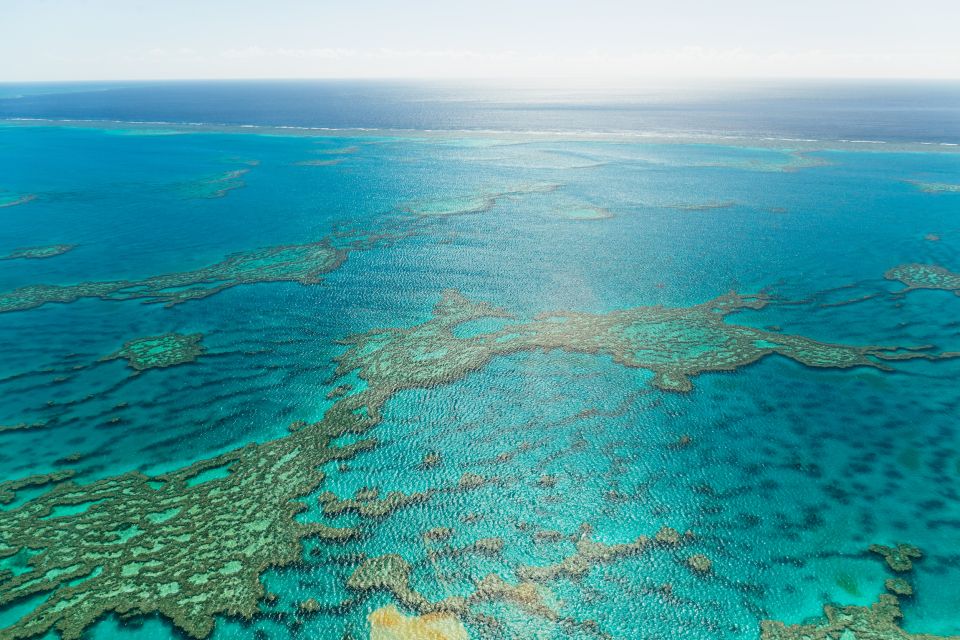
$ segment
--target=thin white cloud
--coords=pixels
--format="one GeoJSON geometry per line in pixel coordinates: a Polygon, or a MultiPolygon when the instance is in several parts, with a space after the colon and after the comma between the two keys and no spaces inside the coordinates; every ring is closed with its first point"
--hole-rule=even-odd
{"type": "Polygon", "coordinates": [[[15,2],[4,15],[0,52],[0,80],[37,80],[202,78],[443,77],[585,78],[650,77],[855,77],[960,78],[960,41],[955,34],[960,15],[958,0],[805,0],[801,4],[762,0],[672,0],[668,2],[637,2],[633,0],[591,0],[590,4],[550,0],[446,0],[441,5],[432,0],[333,2],[204,0],[167,0],[163,3],[132,3],[125,0],[92,0],[99,9],[69,0],[46,0],[42,2],[15,2]]]}
{"type": "Polygon", "coordinates": [[[521,52],[514,50],[490,51],[463,49],[398,48],[272,47],[250,45],[211,52],[199,51],[193,48],[149,48],[130,58],[145,62],[138,68],[147,78],[156,74],[177,77],[178,71],[192,77],[463,77],[477,78],[490,77],[688,78],[711,77],[903,77],[925,78],[952,77],[958,72],[949,51],[865,53],[817,49],[756,52],[743,47],[715,48],[692,45],[669,48],[616,52],[594,49],[581,53],[562,54],[521,52]]]}

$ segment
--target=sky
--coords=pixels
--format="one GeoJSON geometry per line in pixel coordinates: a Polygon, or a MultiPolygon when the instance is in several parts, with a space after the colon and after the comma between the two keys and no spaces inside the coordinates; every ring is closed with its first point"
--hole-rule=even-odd
{"type": "Polygon", "coordinates": [[[851,77],[870,78],[960,78],[960,0],[593,0],[585,1],[557,0],[393,0],[192,0],[0,0],[0,82],[150,79],[259,78],[741,78],[851,77]]]}

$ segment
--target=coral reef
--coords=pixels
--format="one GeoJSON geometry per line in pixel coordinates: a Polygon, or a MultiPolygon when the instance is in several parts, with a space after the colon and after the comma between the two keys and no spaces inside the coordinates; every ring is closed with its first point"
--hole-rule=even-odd
{"type": "Polygon", "coordinates": [[[393,605],[388,605],[372,611],[367,618],[370,624],[369,640],[468,640],[469,636],[463,625],[455,615],[447,613],[430,613],[419,616],[405,616],[393,605]]]}
{"type": "Polygon", "coordinates": [[[502,602],[515,604],[530,614],[542,617],[549,620],[557,620],[560,616],[554,609],[547,605],[540,591],[541,587],[529,581],[522,581],[516,585],[510,584],[495,574],[488,574],[476,584],[476,590],[467,601],[471,604],[483,602],[502,602]]]}
{"type": "Polygon", "coordinates": [[[425,470],[433,468],[440,464],[442,461],[442,455],[438,452],[428,452],[423,457],[419,467],[421,470],[425,470]]]}
{"type": "Polygon", "coordinates": [[[693,444],[693,440],[691,436],[687,434],[682,434],[677,440],[667,446],[672,449],[684,449],[689,447],[693,444]]]}
{"type": "Polygon", "coordinates": [[[654,373],[653,385],[667,391],[691,391],[691,377],[706,371],[730,371],[776,353],[811,367],[846,368],[861,366],[886,369],[884,361],[940,357],[898,347],[838,345],[819,342],[804,337],[781,334],[725,322],[725,317],[737,310],[762,308],[764,299],[731,293],[699,305],[683,308],[641,307],[602,314],[567,312],[540,315],[529,322],[510,324],[496,332],[461,339],[454,336],[454,328],[473,319],[511,317],[506,311],[482,302],[472,302],[456,291],[445,291],[430,320],[408,329],[377,329],[342,340],[350,348],[339,357],[338,376],[357,370],[359,377],[369,382],[369,388],[353,397],[375,415],[388,397],[401,389],[428,388],[453,381],[486,365],[493,357],[525,351],[554,350],[608,355],[624,366],[648,369],[654,373]]]}
{"type": "Polygon", "coordinates": [[[33,194],[29,194],[23,195],[9,192],[4,190],[0,190],[0,208],[12,207],[24,204],[34,200],[38,197],[33,194]]]}
{"type": "Polygon", "coordinates": [[[48,424],[44,422],[38,422],[36,423],[19,423],[11,425],[0,425],[0,433],[14,431],[18,431],[43,428],[48,424]]]}
{"type": "Polygon", "coordinates": [[[298,245],[281,245],[232,254],[220,262],[197,270],[160,275],[140,280],[89,282],[73,285],[30,285],[0,295],[0,313],[31,309],[50,303],[70,303],[83,298],[98,298],[104,300],[128,300],[139,299],[149,303],[160,303],[169,306],[210,296],[227,289],[246,284],[269,282],[298,282],[302,284],[316,284],[322,275],[339,267],[347,257],[348,248],[337,248],[329,238],[318,242],[298,245]]]}
{"type": "MultiPolygon", "coordinates": [[[[38,496],[6,511],[0,522],[0,560],[32,549],[26,572],[0,575],[0,608],[40,595],[47,596],[1,633],[11,640],[41,636],[53,629],[72,640],[106,613],[128,616],[159,613],[193,638],[208,636],[218,615],[251,618],[265,595],[260,576],[266,568],[286,566],[302,559],[301,540],[310,536],[335,543],[356,534],[354,529],[338,529],[294,517],[308,507],[299,501],[319,489],[325,478],[320,466],[347,459],[376,445],[374,440],[359,438],[378,423],[383,405],[398,391],[448,384],[485,365],[492,357],[523,351],[553,349],[610,355],[622,365],[651,369],[656,386],[670,390],[689,390],[691,376],[704,371],[732,370],[775,352],[813,367],[885,366],[883,361],[932,356],[890,347],[833,345],[726,323],[725,317],[738,309],[762,307],[763,299],[730,294],[689,308],[642,307],[603,314],[575,313],[548,314],[489,333],[456,339],[452,329],[476,318],[511,318],[505,311],[448,290],[435,307],[433,319],[408,329],[379,329],[346,339],[347,350],[338,358],[338,373],[356,372],[368,384],[338,399],[319,423],[299,423],[283,438],[244,447],[154,478],[135,472],[78,485],[63,476],[4,482],[3,501],[12,502],[18,487],[53,485],[38,496]],[[350,444],[333,445],[343,435],[350,444]]],[[[353,591],[388,590],[400,604],[421,614],[453,613],[464,623],[488,621],[471,608],[495,598],[547,616],[550,609],[542,599],[544,582],[559,578],[581,579],[596,565],[659,548],[672,550],[689,538],[668,527],[626,543],[610,544],[594,541],[588,526],[574,539],[574,552],[554,565],[516,567],[516,586],[496,576],[483,580],[472,595],[432,602],[410,587],[411,565],[398,554],[363,560],[346,582],[353,591]]],[[[329,264],[332,246],[324,243],[242,253],[206,270],[145,280],[134,290],[116,288],[116,283],[101,283],[96,295],[111,299],[138,297],[174,303],[201,296],[188,287],[211,273],[229,274],[231,284],[278,279],[310,282],[329,264]]],[[[352,511],[376,519],[422,495],[386,494],[367,488],[346,501],[324,493],[320,498],[328,514],[352,511]]],[[[456,486],[431,491],[451,494],[500,481],[465,471],[456,486]]],[[[559,617],[557,621],[587,632],[582,623],[559,617]]],[[[481,548],[496,553],[503,545],[492,540],[481,548]]]]}
{"type": "Polygon", "coordinates": [[[104,357],[103,361],[124,358],[128,360],[129,366],[137,371],[141,371],[152,368],[163,368],[195,361],[204,351],[204,347],[200,344],[204,334],[183,334],[170,333],[158,336],[139,338],[125,343],[121,349],[114,353],[104,357]]]}
{"type": "Polygon", "coordinates": [[[672,528],[673,527],[663,526],[655,535],[655,540],[659,543],[667,545],[678,545],[681,541],[681,537],[678,531],[672,528]]]}
{"type": "MultiPolygon", "coordinates": [[[[517,569],[516,574],[521,581],[546,582],[562,577],[573,579],[583,578],[595,565],[607,563],[619,558],[642,553],[654,543],[646,536],[639,536],[633,542],[609,545],[590,540],[592,532],[589,526],[584,526],[581,530],[575,552],[558,563],[541,567],[522,565],[517,569]]],[[[659,532],[654,538],[659,542],[664,543],[659,532]]],[[[675,541],[679,542],[679,534],[675,541]]],[[[674,544],[672,541],[665,544],[674,544]]]]}
{"type": "Polygon", "coordinates": [[[555,596],[545,583],[561,578],[580,580],[597,566],[640,553],[658,546],[672,546],[659,543],[646,536],[639,536],[633,543],[607,544],[591,541],[592,529],[584,524],[577,535],[576,552],[557,564],[541,567],[520,565],[516,572],[518,582],[514,584],[493,573],[473,582],[473,591],[465,597],[449,596],[437,602],[430,601],[411,586],[412,566],[398,554],[390,554],[364,559],[347,580],[348,588],[363,594],[386,590],[403,606],[422,615],[434,614],[448,616],[461,623],[465,621],[481,626],[498,625],[497,619],[475,610],[485,604],[492,603],[514,605],[528,614],[571,628],[591,627],[590,622],[579,622],[572,618],[562,616],[554,603],[555,596]]]}
{"type": "Polygon", "coordinates": [[[474,554],[490,556],[494,556],[502,552],[505,543],[503,539],[498,537],[491,537],[487,538],[481,538],[465,546],[461,547],[446,546],[438,548],[429,548],[428,555],[432,557],[445,556],[455,557],[467,554],[474,554]]]}
{"type": "Polygon", "coordinates": [[[347,587],[361,593],[382,590],[390,592],[400,603],[409,608],[423,612],[434,611],[436,606],[414,590],[410,584],[410,576],[412,569],[409,563],[396,553],[369,558],[356,568],[347,581],[347,587]]]}
{"type": "Polygon", "coordinates": [[[571,198],[562,198],[555,204],[550,205],[560,218],[571,220],[600,220],[613,218],[614,214],[605,208],[589,202],[571,198]]]}
{"type": "Polygon", "coordinates": [[[443,542],[448,540],[453,536],[454,531],[448,527],[435,527],[423,533],[422,538],[428,542],[443,542]]]}
{"type": "Polygon", "coordinates": [[[913,568],[913,560],[918,559],[922,557],[922,552],[916,547],[912,545],[903,543],[899,543],[894,547],[876,544],[871,545],[868,550],[883,557],[890,569],[897,572],[910,572],[913,568]]]}
{"type": "Polygon", "coordinates": [[[26,247],[17,248],[4,256],[0,256],[0,260],[31,259],[42,259],[49,258],[64,254],[76,247],[76,245],[70,244],[56,244],[49,245],[26,247]]]}
{"type": "Polygon", "coordinates": [[[915,186],[921,191],[925,193],[960,193],[960,184],[953,183],[931,182],[927,182],[912,180],[905,181],[915,186]]]}
{"type": "MultiPolygon", "coordinates": [[[[29,487],[37,487],[57,483],[68,479],[74,475],[74,472],[70,470],[63,470],[55,472],[42,474],[37,474],[17,479],[0,482],[0,504],[8,504],[13,502],[16,498],[17,491],[29,487]]],[[[5,556],[0,552],[0,558],[5,556]]]]}
{"type": "Polygon", "coordinates": [[[344,158],[337,158],[333,159],[315,159],[298,161],[293,164],[296,166],[334,166],[343,162],[344,158]]]}
{"type": "Polygon", "coordinates": [[[958,640],[955,636],[939,636],[927,634],[913,634],[906,631],[899,624],[903,616],[897,598],[889,594],[882,594],[871,607],[824,605],[824,620],[810,624],[788,625],[778,621],[765,620],[761,624],[761,640],[834,640],[838,638],[864,640],[950,640],[958,640]]]}
{"type": "Polygon", "coordinates": [[[356,145],[348,145],[350,146],[311,150],[310,153],[330,155],[338,155],[357,154],[361,149],[361,147],[356,145]]]}
{"type": "Polygon", "coordinates": [[[243,168],[228,171],[218,175],[193,182],[184,186],[184,193],[189,197],[207,199],[224,198],[230,191],[245,187],[246,183],[243,178],[251,169],[243,168]]]}
{"type": "Polygon", "coordinates": [[[410,203],[403,207],[403,211],[422,217],[441,217],[483,212],[491,209],[502,199],[521,196],[533,193],[544,193],[554,191],[561,186],[553,183],[534,183],[517,186],[509,190],[484,192],[462,196],[453,196],[410,203]]]}
{"type": "Polygon", "coordinates": [[[697,573],[704,574],[710,573],[712,570],[712,562],[709,557],[703,554],[694,554],[687,559],[687,563],[690,568],[697,573]]]}
{"type": "MultiPolygon", "coordinates": [[[[897,595],[912,595],[914,589],[902,578],[887,579],[884,586],[891,592],[879,595],[876,602],[868,607],[828,604],[823,607],[824,616],[821,620],[811,623],[787,625],[779,621],[767,620],[761,621],[761,640],[960,640],[960,636],[943,636],[921,633],[909,633],[900,626],[903,615],[897,595]]],[[[891,569],[900,572],[910,571],[913,567],[911,560],[922,557],[920,550],[909,544],[898,544],[896,548],[879,545],[871,545],[869,550],[884,557],[891,569]]]]}
{"type": "Polygon", "coordinates": [[[781,158],[766,160],[744,160],[733,158],[723,161],[703,163],[698,166],[741,168],[747,170],[763,172],[779,172],[790,173],[805,169],[826,166],[832,164],[823,157],[813,156],[806,153],[795,151],[781,153],[781,158]]]}
{"type": "Polygon", "coordinates": [[[960,296],[960,274],[952,272],[942,267],[934,265],[912,263],[900,265],[889,270],[884,275],[889,280],[901,281],[907,287],[900,292],[902,293],[918,289],[935,289],[951,291],[960,296]]]}
{"type": "Polygon", "coordinates": [[[0,522],[0,558],[11,556],[26,548],[36,550],[25,573],[0,579],[0,607],[40,594],[48,594],[45,600],[2,633],[9,640],[39,636],[54,628],[67,640],[78,638],[85,629],[107,612],[128,616],[158,612],[192,637],[203,638],[210,634],[217,614],[250,618],[265,593],[259,577],[266,568],[286,565],[301,559],[301,539],[309,536],[337,542],[353,535],[353,530],[297,521],[294,516],[307,506],[295,500],[312,492],[325,478],[318,467],[328,461],[346,459],[374,444],[366,439],[340,447],[331,446],[333,438],[364,428],[364,419],[333,409],[324,420],[278,440],[247,446],[163,476],[150,477],[134,472],[81,485],[63,481],[40,496],[4,514],[0,522]],[[228,467],[226,475],[203,481],[203,472],[228,467]],[[60,516],[57,508],[66,508],[71,512],[60,516]]]}
{"type": "Polygon", "coordinates": [[[321,606],[318,601],[313,598],[308,598],[299,604],[298,609],[303,613],[307,613],[307,614],[320,612],[321,606]]]}
{"type": "Polygon", "coordinates": [[[467,472],[461,475],[458,482],[458,487],[464,489],[470,489],[483,486],[487,480],[482,475],[467,472]]]}
{"type": "Polygon", "coordinates": [[[895,595],[900,596],[909,596],[913,595],[913,588],[911,584],[904,579],[899,577],[897,578],[891,578],[886,580],[884,584],[886,589],[895,595]]]}
{"type": "Polygon", "coordinates": [[[673,205],[668,208],[678,209],[677,210],[689,212],[698,212],[732,208],[738,205],[737,201],[728,200],[726,201],[719,201],[696,204],[681,204],[673,205]]]}
{"type": "Polygon", "coordinates": [[[370,518],[384,518],[400,508],[412,504],[424,502],[430,498],[430,493],[414,493],[409,495],[394,491],[381,498],[379,494],[379,489],[359,489],[352,499],[341,500],[332,492],[323,492],[318,498],[325,515],[335,517],[352,511],[363,517],[370,518]]]}

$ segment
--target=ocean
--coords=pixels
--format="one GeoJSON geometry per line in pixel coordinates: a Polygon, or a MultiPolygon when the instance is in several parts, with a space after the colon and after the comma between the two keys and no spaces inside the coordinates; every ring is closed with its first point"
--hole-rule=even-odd
{"type": "Polygon", "coordinates": [[[0,85],[0,638],[173,638],[472,639],[483,638],[752,639],[942,637],[960,634],[960,322],[960,83],[801,82],[619,88],[394,82],[223,82],[0,85]]]}

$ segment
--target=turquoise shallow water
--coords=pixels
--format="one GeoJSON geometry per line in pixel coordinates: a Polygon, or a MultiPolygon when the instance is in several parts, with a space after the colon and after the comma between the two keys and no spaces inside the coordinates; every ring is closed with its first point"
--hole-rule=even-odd
{"type": "MultiPolygon", "coordinates": [[[[24,247],[63,243],[77,246],[55,258],[0,260],[0,292],[32,285],[129,280],[205,268],[236,252],[323,240],[351,248],[344,263],[313,284],[287,281],[244,284],[175,306],[90,298],[0,314],[0,425],[41,425],[0,432],[0,480],[71,468],[82,485],[136,471],[155,476],[256,443],[287,437],[294,420],[319,421],[338,400],[328,394],[347,381],[355,395],[365,388],[354,371],[337,378],[335,358],[348,348],[337,341],[373,329],[409,328],[429,320],[444,289],[506,309],[515,319],[477,319],[456,329],[457,338],[490,335],[549,311],[608,313],[640,306],[691,307],[734,291],[773,296],[766,308],[739,310],[724,321],[844,345],[933,345],[932,353],[960,351],[959,299],[949,291],[915,291],[901,297],[883,273],[902,263],[929,263],[960,271],[960,194],[925,191],[914,183],[960,183],[960,155],[940,152],[835,150],[803,151],[764,147],[447,135],[336,134],[319,137],[162,129],[0,126],[0,196],[29,201],[0,208],[0,255],[24,247]],[[202,333],[205,352],[194,362],[135,373],[124,360],[99,361],[129,341],[168,333],[202,333]]],[[[926,553],[910,575],[917,593],[902,604],[909,632],[960,634],[960,436],[960,359],[888,361],[891,370],[814,368],[778,355],[693,377],[689,393],[657,389],[651,371],[583,349],[518,349],[424,387],[391,390],[370,433],[341,435],[338,444],[374,437],[378,446],[322,465],[327,478],[302,496],[306,509],[296,520],[359,527],[359,537],[338,543],[306,538],[299,560],[261,572],[268,594],[250,620],[225,606],[212,631],[213,638],[367,638],[370,612],[394,602],[407,615],[424,612],[383,589],[359,593],[347,581],[363,558],[397,553],[412,566],[411,586],[431,602],[474,593],[489,573],[516,584],[527,566],[544,567],[569,557],[587,524],[596,542],[622,544],[669,526],[692,538],[590,566],[584,575],[536,582],[552,618],[508,599],[478,603],[473,610],[499,620],[491,627],[461,615],[470,637],[758,638],[764,618],[796,623],[819,614],[825,602],[868,606],[892,574],[866,546],[910,542],[926,553]],[[374,486],[381,492],[429,492],[429,498],[376,518],[325,515],[316,497],[328,490],[345,499],[374,486]],[[498,552],[451,551],[490,537],[503,541],[498,552]],[[697,552],[712,559],[712,571],[702,575],[685,564],[697,552]],[[462,486],[464,473],[486,477],[481,487],[462,486]],[[435,528],[450,528],[449,537],[423,537],[435,528]],[[420,467],[430,453],[440,454],[440,463],[420,467]]],[[[178,637],[169,616],[150,611],[126,619],[101,615],[85,630],[91,638],[178,637]]],[[[54,586],[0,608],[2,634],[44,600],[61,597],[54,586]]],[[[32,565],[27,550],[0,561],[0,597],[32,565]]],[[[413,343],[415,359],[444,365],[458,356],[451,344],[413,343]]],[[[2,510],[5,521],[52,488],[47,485],[22,489],[2,510]]],[[[211,485],[228,477],[227,467],[202,478],[211,485]]],[[[62,513],[64,532],[79,523],[62,513]]],[[[241,554],[227,561],[260,563],[241,554]]]]}

